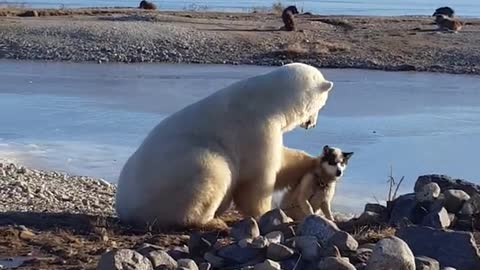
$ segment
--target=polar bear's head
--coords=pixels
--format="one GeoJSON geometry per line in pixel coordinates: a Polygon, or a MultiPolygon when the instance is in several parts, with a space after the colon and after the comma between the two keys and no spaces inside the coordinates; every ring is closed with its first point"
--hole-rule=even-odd
{"type": "Polygon", "coordinates": [[[277,92],[272,100],[278,107],[284,119],[283,131],[288,131],[298,126],[307,129],[315,127],[317,121],[317,117],[320,110],[325,104],[327,100],[329,92],[333,88],[333,83],[325,79],[321,72],[315,67],[299,63],[293,63],[281,67],[269,74],[273,80],[273,85],[277,88],[272,90],[277,92]]]}

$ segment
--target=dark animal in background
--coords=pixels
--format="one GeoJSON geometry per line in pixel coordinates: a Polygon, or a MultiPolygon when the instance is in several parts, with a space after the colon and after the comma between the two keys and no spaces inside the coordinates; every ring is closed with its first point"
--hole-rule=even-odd
{"type": "Polygon", "coordinates": [[[145,1],[147,0],[142,0],[140,3],[139,8],[141,9],[152,10],[156,10],[157,8],[155,4],[151,2],[145,1]]]}
{"type": "Polygon", "coordinates": [[[437,9],[436,9],[432,16],[442,15],[446,15],[448,17],[453,17],[455,12],[454,11],[452,8],[448,7],[441,7],[437,9]]]}
{"type": "Polygon", "coordinates": [[[284,29],[287,31],[294,31],[295,29],[294,15],[297,14],[299,14],[298,9],[297,10],[296,6],[290,6],[286,8],[285,8],[282,13],[282,18],[284,25],[284,29]]]}
{"type": "Polygon", "coordinates": [[[447,15],[439,14],[440,15],[436,15],[435,22],[440,30],[443,31],[455,31],[453,32],[459,31],[463,27],[463,23],[453,18],[448,17],[447,15]]]}

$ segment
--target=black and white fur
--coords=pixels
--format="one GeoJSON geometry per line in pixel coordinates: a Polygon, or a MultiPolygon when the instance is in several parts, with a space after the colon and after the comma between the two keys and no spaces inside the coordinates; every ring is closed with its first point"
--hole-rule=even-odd
{"type": "Polygon", "coordinates": [[[306,173],[296,186],[287,191],[280,204],[280,208],[284,210],[288,216],[296,220],[300,220],[309,215],[316,214],[321,210],[325,217],[333,221],[331,209],[331,204],[335,191],[336,182],[342,177],[347,167],[349,159],[353,154],[353,152],[343,152],[340,148],[324,146],[322,154],[317,158],[315,166],[313,170],[306,173]]]}

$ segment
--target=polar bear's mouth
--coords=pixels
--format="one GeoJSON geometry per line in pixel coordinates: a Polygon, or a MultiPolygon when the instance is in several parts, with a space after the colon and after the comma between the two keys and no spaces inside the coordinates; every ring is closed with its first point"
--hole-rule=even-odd
{"type": "Polygon", "coordinates": [[[315,115],[311,116],[304,122],[300,124],[300,128],[301,127],[305,129],[307,129],[314,128],[316,126],[317,116],[318,115],[315,115]]]}

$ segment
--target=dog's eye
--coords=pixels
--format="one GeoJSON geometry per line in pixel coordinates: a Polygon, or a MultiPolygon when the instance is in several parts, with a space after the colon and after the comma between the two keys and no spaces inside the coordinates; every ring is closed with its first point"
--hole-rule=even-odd
{"type": "Polygon", "coordinates": [[[328,164],[334,166],[337,164],[335,161],[329,161],[328,164]]]}

